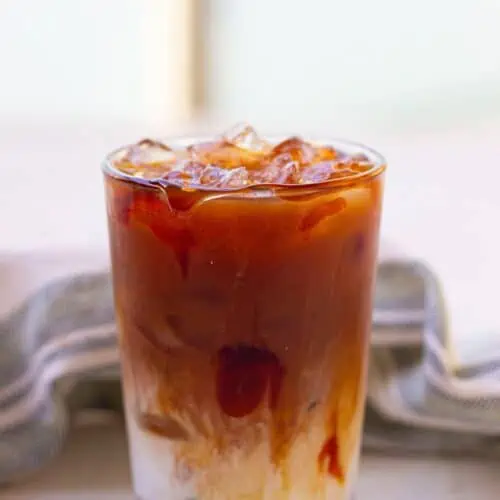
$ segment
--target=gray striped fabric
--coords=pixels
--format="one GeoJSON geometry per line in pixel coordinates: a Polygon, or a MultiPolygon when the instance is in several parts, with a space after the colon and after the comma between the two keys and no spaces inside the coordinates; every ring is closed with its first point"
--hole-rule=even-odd
{"type": "MultiPolygon", "coordinates": [[[[367,449],[398,453],[463,453],[483,455],[500,455],[500,391],[495,392],[490,385],[481,383],[492,373],[499,374],[500,360],[487,366],[473,366],[450,375],[447,368],[445,343],[446,321],[443,299],[435,275],[421,263],[392,260],[380,263],[377,280],[364,445],[367,449]]],[[[67,436],[72,420],[79,412],[93,410],[121,411],[121,397],[110,276],[105,273],[88,273],[61,279],[41,289],[0,322],[0,483],[10,482],[32,471],[48,461],[58,453],[67,436]]]]}

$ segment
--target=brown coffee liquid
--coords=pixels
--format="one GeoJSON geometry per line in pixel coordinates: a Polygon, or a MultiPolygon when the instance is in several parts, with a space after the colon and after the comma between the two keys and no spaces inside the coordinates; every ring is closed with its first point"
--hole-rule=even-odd
{"type": "Polygon", "coordinates": [[[363,402],[365,367],[371,317],[371,300],[382,190],[381,168],[362,154],[354,155],[327,145],[313,145],[295,137],[274,145],[258,139],[252,130],[244,130],[240,135],[175,150],[154,141],[144,142],[123,152],[114,165],[115,173],[106,177],[115,296],[123,355],[124,386],[133,396],[134,412],[141,427],[175,443],[177,458],[191,470],[204,469],[204,480],[218,485],[217,469],[211,462],[229,457],[235,448],[249,455],[264,442],[268,443],[270,464],[283,472],[284,483],[295,466],[290,460],[295,441],[317,427],[321,439],[314,447],[314,459],[304,452],[303,473],[311,476],[329,474],[342,483],[359,436],[363,402]]]}

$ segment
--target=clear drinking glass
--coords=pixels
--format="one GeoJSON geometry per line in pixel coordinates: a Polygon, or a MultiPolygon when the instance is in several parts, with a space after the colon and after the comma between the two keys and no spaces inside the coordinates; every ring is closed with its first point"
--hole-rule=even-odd
{"type": "MultiPolygon", "coordinates": [[[[344,152],[363,155],[374,164],[368,171],[316,185],[254,186],[235,191],[203,188],[187,190],[121,172],[113,166],[114,153],[107,158],[104,168],[116,311],[120,343],[128,435],[135,494],[143,500],[286,500],[341,500],[350,498],[356,476],[364,405],[367,352],[370,333],[372,297],[385,165],[383,158],[366,147],[342,141],[324,141],[344,152]]],[[[191,138],[166,142],[178,147],[198,141],[191,138]]]]}

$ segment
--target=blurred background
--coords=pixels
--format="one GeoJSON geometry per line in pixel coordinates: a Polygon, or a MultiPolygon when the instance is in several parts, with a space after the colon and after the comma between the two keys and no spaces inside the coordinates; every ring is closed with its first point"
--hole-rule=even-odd
{"type": "MultiPolygon", "coordinates": [[[[491,339],[500,339],[499,293],[500,273],[500,0],[422,0],[410,2],[394,0],[85,0],[2,0],[0,6],[0,318],[48,275],[66,276],[79,271],[97,256],[107,265],[107,233],[100,163],[109,150],[144,137],[203,132],[219,133],[238,122],[249,122],[259,131],[347,138],[366,143],[385,154],[389,164],[382,229],[382,254],[409,257],[429,264],[443,285],[451,326],[445,358],[449,372],[462,365],[498,358],[491,339]]],[[[461,498],[492,499],[475,491],[477,484],[498,492],[498,462],[489,465],[452,462],[446,471],[424,457],[419,468],[401,459],[400,472],[392,474],[396,462],[370,462],[366,492],[383,491],[381,477],[401,479],[400,495],[387,492],[387,498],[409,499],[415,490],[408,483],[420,484],[424,475],[444,500],[446,489],[461,498]]],[[[119,483],[111,465],[121,464],[121,475],[128,481],[124,435],[120,429],[99,434],[91,429],[89,434],[75,435],[69,448],[76,458],[62,458],[58,467],[40,478],[61,485],[61,498],[70,498],[76,472],[85,488],[101,480],[119,483]],[[90,445],[104,442],[99,453],[90,445]]],[[[483,400],[484,417],[493,427],[498,398],[483,400]]],[[[32,496],[10,496],[2,491],[1,498],[56,499],[52,493],[42,497],[35,482],[32,496]]],[[[486,392],[498,386],[498,363],[485,383],[486,392]]],[[[411,403],[422,397],[424,411],[433,405],[432,395],[418,393],[411,403]]],[[[467,380],[457,393],[459,398],[475,394],[467,380]]],[[[486,436],[484,446],[488,449],[498,436],[486,436]]],[[[460,416],[468,420],[471,408],[464,406],[460,416]]],[[[16,452],[0,441],[4,454],[16,452]]],[[[433,438],[417,437],[418,444],[431,442],[433,438]]],[[[399,397],[389,379],[389,391],[399,397]]],[[[404,371],[403,383],[411,381],[404,371]]]]}
{"type": "Polygon", "coordinates": [[[308,1],[160,0],[88,0],[82,3],[59,0],[4,0],[0,7],[0,167],[3,180],[0,189],[0,249],[1,253],[74,249],[105,250],[107,241],[99,163],[109,149],[148,135],[157,136],[203,130],[219,132],[237,122],[248,121],[260,130],[347,137],[371,144],[386,155],[390,166],[382,234],[389,248],[426,260],[443,281],[459,351],[500,325],[497,314],[500,242],[499,230],[500,132],[500,1],[422,0],[410,3],[393,0],[308,1]]]}

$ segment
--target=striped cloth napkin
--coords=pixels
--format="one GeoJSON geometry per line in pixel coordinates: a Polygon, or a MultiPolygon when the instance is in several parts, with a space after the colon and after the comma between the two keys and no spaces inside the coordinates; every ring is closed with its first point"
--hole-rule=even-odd
{"type": "MultiPolygon", "coordinates": [[[[0,260],[1,305],[0,310],[0,483],[8,483],[38,468],[59,452],[76,417],[84,412],[101,411],[121,412],[118,358],[110,278],[105,259],[66,254],[45,256],[11,256],[0,260]]],[[[425,264],[402,258],[385,257],[380,259],[376,287],[364,449],[386,453],[412,453],[500,455],[500,357],[494,362],[450,370],[445,307],[438,280],[425,264]]]]}

